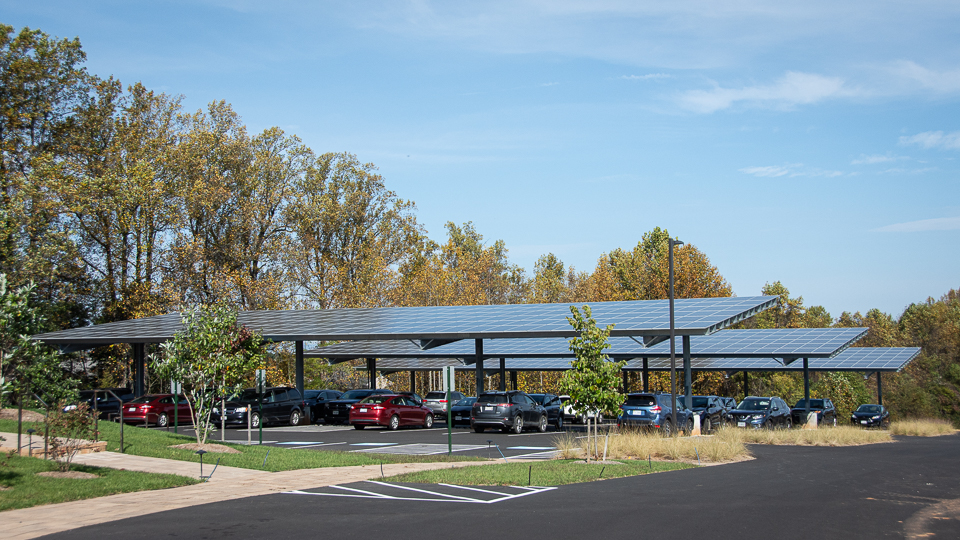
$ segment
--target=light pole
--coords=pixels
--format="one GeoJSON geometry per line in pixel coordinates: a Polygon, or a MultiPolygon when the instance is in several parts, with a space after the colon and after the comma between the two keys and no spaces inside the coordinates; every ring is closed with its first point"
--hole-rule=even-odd
{"type": "Polygon", "coordinates": [[[670,363],[671,385],[671,417],[673,434],[677,434],[676,385],[675,339],[674,302],[674,265],[673,250],[675,245],[683,245],[683,242],[668,237],[669,267],[669,313],[670,335],[670,363]]]}

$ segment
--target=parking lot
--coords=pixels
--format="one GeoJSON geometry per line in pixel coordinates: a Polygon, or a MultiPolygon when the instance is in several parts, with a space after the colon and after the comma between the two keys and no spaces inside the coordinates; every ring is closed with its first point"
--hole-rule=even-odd
{"type": "MultiPolygon", "coordinates": [[[[348,425],[264,426],[262,435],[264,445],[313,450],[331,450],[355,452],[402,454],[446,454],[448,450],[448,436],[445,424],[438,422],[433,429],[403,428],[393,431],[383,428],[368,428],[364,430],[357,430],[348,425]]],[[[496,458],[551,459],[557,453],[553,441],[557,433],[551,426],[545,434],[533,431],[520,434],[509,434],[491,430],[480,434],[463,427],[457,427],[452,430],[453,450],[456,455],[496,458]]],[[[248,431],[244,428],[227,428],[224,439],[228,442],[246,444],[248,431]]],[[[585,435],[583,425],[564,425],[564,432],[572,432],[576,436],[585,435]]],[[[251,442],[256,445],[259,435],[258,430],[251,430],[250,435],[251,442]]],[[[212,442],[220,442],[220,432],[215,432],[209,437],[212,442]]],[[[181,426],[179,432],[192,434],[192,430],[181,426]]]]}

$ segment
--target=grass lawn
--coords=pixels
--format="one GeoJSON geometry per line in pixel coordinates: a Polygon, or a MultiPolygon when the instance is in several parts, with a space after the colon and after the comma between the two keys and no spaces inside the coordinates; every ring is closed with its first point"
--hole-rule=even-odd
{"type": "Polygon", "coordinates": [[[696,466],[684,463],[652,461],[625,460],[616,465],[587,464],[580,460],[551,460],[535,463],[512,463],[466,467],[409,473],[386,478],[389,482],[442,483],[461,485],[505,485],[524,486],[528,485],[541,486],[552,486],[593,481],[601,479],[614,478],[690,468],[696,466]]]}
{"type": "MultiPolygon", "coordinates": [[[[299,469],[395,463],[459,461],[480,460],[472,457],[437,455],[426,456],[378,454],[294,449],[255,445],[249,446],[226,443],[226,445],[241,452],[240,454],[207,454],[204,458],[204,464],[214,464],[220,456],[220,465],[242,468],[265,470],[274,472],[299,469]]],[[[168,448],[172,445],[195,442],[195,438],[170,432],[142,428],[128,425],[124,429],[124,447],[127,454],[172,459],[199,463],[199,457],[191,450],[168,448]]],[[[100,421],[101,440],[108,440],[107,451],[120,451],[120,425],[114,422],[100,421]]],[[[16,433],[16,420],[0,420],[0,431],[16,433]]],[[[44,426],[40,423],[30,424],[25,422],[23,430],[33,427],[41,434],[44,426]]],[[[213,433],[207,442],[220,444],[213,433]]]]}
{"type": "Polygon", "coordinates": [[[85,479],[53,478],[38,476],[34,473],[58,470],[54,462],[41,459],[11,455],[7,460],[7,465],[0,468],[0,485],[7,489],[0,490],[0,511],[99,497],[113,494],[178,487],[198,483],[197,479],[169,474],[155,474],[76,465],[72,466],[70,470],[96,474],[99,478],[85,479]]]}

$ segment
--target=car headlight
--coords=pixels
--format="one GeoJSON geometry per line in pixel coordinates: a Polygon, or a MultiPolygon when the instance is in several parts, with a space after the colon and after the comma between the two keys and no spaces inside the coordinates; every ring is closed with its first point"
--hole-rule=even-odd
{"type": "Polygon", "coordinates": [[[755,414],[751,416],[751,419],[756,420],[758,420],[763,419],[764,415],[760,414],[755,414]]]}
{"type": "Polygon", "coordinates": [[[77,409],[77,405],[68,405],[64,407],[63,410],[65,412],[77,409]]]}
{"type": "Polygon", "coordinates": [[[871,419],[876,420],[877,420],[881,417],[878,415],[874,415],[876,416],[872,416],[871,419]]]}

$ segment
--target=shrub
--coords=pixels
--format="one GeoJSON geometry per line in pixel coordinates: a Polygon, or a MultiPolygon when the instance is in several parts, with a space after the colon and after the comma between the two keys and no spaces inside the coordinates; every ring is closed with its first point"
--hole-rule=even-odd
{"type": "Polygon", "coordinates": [[[63,411],[63,404],[55,408],[47,419],[49,434],[48,442],[50,454],[57,461],[59,469],[63,472],[69,471],[72,460],[87,440],[97,438],[94,415],[90,412],[88,404],[80,403],[77,407],[67,411],[63,411]]]}

